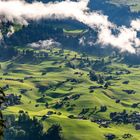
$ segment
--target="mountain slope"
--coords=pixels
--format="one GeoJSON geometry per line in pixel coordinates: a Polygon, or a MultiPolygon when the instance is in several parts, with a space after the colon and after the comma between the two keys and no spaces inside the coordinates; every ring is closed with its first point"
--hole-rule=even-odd
{"type": "Polygon", "coordinates": [[[20,54],[12,60],[1,62],[1,72],[0,77],[2,81],[0,86],[4,88],[7,95],[11,95],[13,93],[18,96],[21,95],[21,99],[19,105],[11,104],[5,109],[4,113],[5,115],[18,114],[19,110],[27,110],[30,116],[35,116],[39,119],[41,119],[46,129],[53,123],[60,123],[63,129],[62,134],[66,140],[76,139],[83,140],[93,140],[105,139],[105,135],[110,133],[115,135],[120,138],[122,138],[124,134],[130,133],[134,139],[139,140],[139,131],[135,131],[135,127],[132,123],[124,124],[117,124],[113,121],[108,124],[109,128],[103,125],[107,120],[111,120],[110,113],[116,112],[118,113],[127,110],[127,113],[130,114],[136,111],[139,111],[139,71],[138,67],[131,67],[120,62],[118,57],[105,57],[103,63],[103,60],[97,57],[82,55],[72,51],[55,48],[51,50],[34,50],[33,52],[40,55],[40,57],[28,57],[28,54],[22,54],[22,49],[20,49],[20,54]],[[99,79],[97,81],[92,79],[90,71],[94,70],[99,79]],[[47,53],[46,58],[40,54],[43,52],[47,53]],[[44,120],[43,118],[47,114],[49,115],[44,120]],[[103,84],[108,83],[107,87],[103,84]],[[48,103],[48,107],[44,106],[48,103]],[[103,122],[99,122],[100,118],[103,122]],[[52,111],[52,114],[47,113],[52,111]]]}

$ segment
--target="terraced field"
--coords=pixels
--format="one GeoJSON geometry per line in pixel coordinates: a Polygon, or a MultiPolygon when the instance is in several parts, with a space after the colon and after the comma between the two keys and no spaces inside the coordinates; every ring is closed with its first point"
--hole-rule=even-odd
{"type": "MultiPolygon", "coordinates": [[[[44,60],[39,62],[35,62],[34,60],[20,62],[19,57],[14,58],[13,60],[5,61],[1,61],[0,77],[1,79],[0,86],[3,87],[8,86],[5,90],[6,95],[10,94],[21,95],[21,103],[18,105],[12,105],[8,107],[3,111],[5,115],[9,114],[13,114],[18,115],[19,110],[23,110],[27,111],[31,117],[35,116],[39,119],[42,119],[43,116],[48,116],[42,120],[44,127],[44,131],[47,130],[50,125],[54,123],[59,123],[62,127],[62,135],[65,140],[101,140],[105,139],[105,135],[110,134],[114,134],[117,136],[116,139],[123,140],[123,135],[126,134],[131,133],[132,137],[127,139],[136,140],[140,140],[140,135],[139,131],[135,129],[135,125],[131,124],[121,124],[111,123],[107,128],[102,126],[96,122],[92,122],[92,120],[96,120],[103,119],[107,120],[110,119],[110,112],[123,112],[125,109],[129,114],[135,111],[139,112],[140,108],[139,104],[140,102],[140,66],[129,66],[118,61],[119,59],[109,57],[105,57],[104,60],[98,58],[93,56],[81,55],[75,52],[67,50],[63,50],[55,48],[51,50],[43,50],[48,53],[48,57],[44,60]],[[89,74],[91,70],[95,70],[96,74],[101,75],[105,78],[108,77],[105,81],[109,83],[107,87],[101,81],[100,83],[95,80],[91,80],[89,74]],[[97,61],[106,63],[104,69],[95,65],[91,65],[97,63],[97,61]],[[88,109],[87,112],[82,113],[83,109],[88,109]],[[101,107],[105,107],[106,109],[101,110],[101,107]],[[137,103],[138,105],[135,107],[132,106],[137,103]],[[49,105],[46,107],[46,103],[49,105]]],[[[38,52],[42,51],[42,50],[38,50],[38,52]]]]}

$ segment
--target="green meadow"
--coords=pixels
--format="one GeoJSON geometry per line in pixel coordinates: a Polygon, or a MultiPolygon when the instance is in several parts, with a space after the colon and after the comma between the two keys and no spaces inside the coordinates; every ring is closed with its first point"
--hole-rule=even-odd
{"type": "MultiPolygon", "coordinates": [[[[23,110],[28,112],[31,117],[36,116],[39,120],[43,116],[47,114],[48,111],[56,112],[44,120],[42,120],[44,127],[45,132],[51,124],[57,123],[62,126],[62,135],[65,140],[105,140],[105,135],[111,133],[117,135],[116,140],[124,140],[123,135],[128,133],[132,133],[133,137],[127,139],[129,140],[140,140],[140,132],[137,130],[135,130],[135,125],[131,124],[118,124],[114,123],[110,124],[108,128],[100,127],[96,122],[91,122],[91,118],[98,119],[109,119],[110,112],[121,112],[125,110],[129,113],[136,111],[139,112],[140,106],[133,108],[132,104],[140,102],[140,67],[131,67],[121,62],[118,62],[115,58],[111,59],[111,63],[106,65],[107,70],[111,70],[110,73],[106,71],[96,70],[96,73],[102,75],[115,77],[117,79],[111,79],[107,82],[111,83],[108,88],[95,88],[93,92],[90,92],[89,87],[94,86],[102,86],[95,81],[90,80],[89,76],[89,72],[92,68],[84,62],[86,66],[84,67],[78,67],[82,58],[84,60],[88,58],[93,64],[96,60],[100,60],[100,58],[93,56],[85,56],[73,51],[67,50],[61,51],[58,47],[51,50],[45,50],[48,54],[48,58],[42,61],[35,64],[33,61],[26,61],[21,63],[18,58],[11,60],[5,61],[1,61],[0,77],[1,79],[0,86],[3,87],[6,85],[9,85],[9,89],[5,91],[6,95],[10,94],[21,95],[21,104],[7,107],[3,112],[5,116],[6,115],[11,114],[18,115],[19,110],[23,110]],[[87,119],[73,118],[69,118],[70,115],[77,116],[79,115],[83,108],[88,108],[90,111],[85,115],[87,119]],[[57,103],[62,101],[65,97],[69,97],[79,94],[81,96],[77,99],[71,98],[65,101],[63,106],[58,108],[54,107],[57,103]],[[125,70],[131,71],[128,75],[127,73],[117,75],[116,73],[119,71],[123,71],[125,70]],[[128,94],[122,90],[135,90],[136,94],[128,94]],[[99,111],[101,106],[106,106],[107,110],[103,112],[99,111]],[[76,67],[72,68],[67,65],[68,62],[70,62],[76,67]],[[52,87],[50,88],[46,88],[42,90],[39,90],[39,87],[52,87]],[[74,79],[79,82],[74,82],[67,79],[74,79]],[[129,84],[123,84],[124,81],[129,81],[129,84]],[[26,90],[26,93],[21,93],[21,90],[26,90]],[[49,105],[49,107],[45,107],[46,101],[49,105]],[[116,103],[116,100],[120,100],[120,103],[116,103]],[[16,79],[24,80],[21,82],[16,79]],[[92,111],[95,109],[96,107],[96,111],[92,111]],[[88,114],[92,113],[92,115],[88,114]]],[[[109,61],[109,57],[105,57],[105,61],[109,61]]],[[[73,32],[80,33],[84,31],[71,31],[73,32]]]]}
{"type": "Polygon", "coordinates": [[[139,12],[140,10],[140,0],[109,0],[109,2],[114,4],[118,6],[123,5],[131,6],[130,7],[131,11],[134,12],[139,12]]]}

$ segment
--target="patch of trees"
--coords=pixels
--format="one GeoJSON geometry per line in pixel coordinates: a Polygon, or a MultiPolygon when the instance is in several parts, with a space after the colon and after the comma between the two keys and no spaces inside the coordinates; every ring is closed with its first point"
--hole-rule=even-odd
{"type": "Polygon", "coordinates": [[[106,134],[105,137],[107,140],[114,140],[116,137],[116,135],[114,134],[109,133],[111,134],[106,134]]]}
{"type": "Polygon", "coordinates": [[[137,123],[135,126],[136,131],[137,130],[140,130],[140,123],[137,123]]]}
{"type": "Polygon", "coordinates": [[[38,51],[31,49],[25,49],[21,50],[14,47],[2,47],[0,48],[1,50],[0,55],[0,59],[4,60],[15,59],[17,58],[19,62],[20,61],[22,62],[29,61],[33,61],[34,59],[34,62],[39,62],[44,60],[48,58],[48,53],[44,51],[38,51]]]}
{"type": "Polygon", "coordinates": [[[81,83],[81,81],[77,79],[73,78],[70,78],[66,79],[66,82],[76,83],[75,84],[81,83]]]}
{"type": "Polygon", "coordinates": [[[31,79],[35,77],[31,76],[25,76],[24,79],[25,80],[31,79]]]}
{"type": "Polygon", "coordinates": [[[8,75],[8,72],[4,72],[3,75],[4,76],[8,75]]]}
{"type": "Polygon", "coordinates": [[[67,96],[62,99],[62,101],[72,100],[76,100],[80,98],[81,94],[75,94],[73,95],[67,96]]]}
{"type": "Polygon", "coordinates": [[[29,90],[25,89],[20,89],[20,93],[23,94],[24,94],[29,90]]]}
{"type": "Polygon", "coordinates": [[[97,75],[96,75],[95,71],[90,71],[89,73],[89,77],[91,81],[97,81],[98,79],[97,75]]]}
{"type": "Polygon", "coordinates": [[[132,65],[136,65],[140,64],[140,60],[139,62],[140,58],[139,51],[137,55],[135,54],[126,54],[124,57],[124,62],[125,62],[132,65]]]}
{"type": "Polygon", "coordinates": [[[62,140],[61,131],[62,131],[62,127],[60,125],[56,124],[52,125],[48,130],[49,131],[45,132],[43,130],[43,124],[36,118],[35,117],[31,118],[28,113],[23,111],[19,111],[19,115],[17,120],[14,115],[6,116],[5,116],[7,124],[7,126],[5,130],[5,140],[23,140],[56,140],[62,140]]]}
{"type": "Polygon", "coordinates": [[[128,94],[135,94],[137,92],[133,90],[122,90],[122,91],[127,93],[128,94]]]}
{"type": "Polygon", "coordinates": [[[99,124],[100,129],[101,127],[108,128],[111,122],[110,120],[100,119],[94,119],[96,120],[91,120],[91,122],[95,122],[95,123],[99,124]]]}
{"type": "Polygon", "coordinates": [[[116,103],[120,103],[121,100],[120,99],[116,99],[115,101],[116,103]]]}
{"type": "Polygon", "coordinates": [[[102,112],[106,112],[107,110],[107,106],[101,106],[99,111],[102,112]]]}
{"type": "Polygon", "coordinates": [[[64,103],[60,101],[61,102],[56,102],[54,106],[52,106],[56,109],[59,109],[63,107],[64,103]]]}
{"type": "MultiPolygon", "coordinates": [[[[100,106],[100,108],[97,108],[96,106],[93,108],[83,108],[79,114],[78,113],[78,118],[84,119],[83,118],[89,119],[90,117],[91,119],[91,121],[94,122],[96,120],[97,122],[98,119],[95,119],[95,118],[97,114],[97,113],[102,112],[106,112],[107,111],[107,107],[105,106],[100,106]]],[[[99,121],[100,123],[100,120],[99,121]]]]}
{"type": "MultiPolygon", "coordinates": [[[[97,88],[108,88],[108,87],[111,83],[108,80],[111,80],[115,78],[113,76],[105,76],[100,74],[96,74],[96,72],[95,71],[91,71],[89,72],[89,77],[91,81],[94,81],[97,82],[98,84],[102,84],[102,86],[97,87],[97,88]]],[[[95,88],[96,88],[96,87],[95,88]]]]}
{"type": "Polygon", "coordinates": [[[81,56],[79,59],[79,56],[78,58],[76,54],[72,59],[68,60],[67,58],[68,58],[66,55],[65,59],[67,60],[66,65],[66,66],[74,69],[78,68],[81,69],[89,67],[91,67],[91,63],[92,63],[90,59],[89,58],[85,56],[81,56]]]}
{"type": "Polygon", "coordinates": [[[137,108],[138,107],[140,103],[134,103],[130,106],[133,108],[137,108]]]}
{"type": "Polygon", "coordinates": [[[105,76],[105,79],[106,81],[115,79],[115,77],[110,75],[109,76],[105,76]]]}
{"type": "Polygon", "coordinates": [[[110,118],[112,122],[116,122],[117,124],[124,123],[122,124],[134,123],[132,124],[140,123],[140,113],[136,112],[134,112],[130,114],[125,110],[122,112],[114,112],[110,113],[110,118]]]}
{"type": "Polygon", "coordinates": [[[88,57],[84,58],[81,58],[81,59],[78,65],[76,66],[81,69],[83,68],[86,68],[91,66],[91,62],[88,57]]]}
{"type": "Polygon", "coordinates": [[[59,81],[56,83],[51,83],[48,85],[47,86],[38,84],[36,87],[39,89],[39,92],[43,92],[42,93],[46,91],[47,90],[51,90],[55,91],[56,89],[61,87],[61,85],[62,87],[64,83],[68,81],[67,80],[65,81],[59,81]]]}
{"type": "Polygon", "coordinates": [[[65,102],[65,106],[70,108],[69,109],[68,112],[71,108],[73,111],[74,107],[76,107],[76,104],[70,104],[70,102],[65,102]]]}
{"type": "Polygon", "coordinates": [[[3,139],[3,134],[5,126],[5,121],[4,123],[3,115],[1,109],[2,104],[5,102],[5,95],[2,88],[0,88],[0,139],[3,139]]]}
{"type": "Polygon", "coordinates": [[[12,94],[9,94],[5,96],[5,102],[2,104],[1,109],[4,109],[9,106],[12,106],[21,104],[21,97],[23,96],[19,95],[20,96],[12,94]]]}
{"type": "Polygon", "coordinates": [[[91,86],[90,85],[89,90],[93,90],[101,88],[103,88],[103,86],[91,86]]]}
{"type": "Polygon", "coordinates": [[[23,96],[19,95],[20,96],[12,94],[8,94],[8,96],[7,94],[5,98],[6,100],[4,105],[7,106],[12,106],[21,104],[21,97],[23,96]]]}
{"type": "Polygon", "coordinates": [[[0,59],[3,60],[7,60],[11,59],[16,56],[18,55],[18,50],[16,48],[12,47],[0,47],[1,51],[0,52],[0,59]]]}
{"type": "Polygon", "coordinates": [[[42,97],[41,97],[35,100],[39,103],[45,103],[45,107],[48,108],[49,107],[49,103],[47,102],[45,97],[47,96],[44,94],[43,93],[42,97]]]}
{"type": "Polygon", "coordinates": [[[96,75],[95,71],[90,71],[89,73],[89,77],[91,81],[95,81],[99,84],[104,84],[105,82],[105,77],[103,75],[97,74],[96,75]]]}
{"type": "Polygon", "coordinates": [[[42,103],[46,102],[46,100],[44,96],[41,97],[35,100],[38,101],[36,102],[42,103]]]}
{"type": "Polygon", "coordinates": [[[70,68],[75,69],[76,67],[77,66],[73,63],[69,61],[69,62],[66,63],[65,66],[70,68]]]}
{"type": "Polygon", "coordinates": [[[68,115],[68,118],[73,119],[86,120],[89,118],[85,116],[81,116],[79,115],[77,116],[73,115],[68,115]]]}
{"type": "Polygon", "coordinates": [[[123,81],[122,83],[125,84],[129,84],[129,83],[128,79],[127,81],[123,81]]]}
{"type": "Polygon", "coordinates": [[[107,89],[110,84],[109,82],[105,82],[103,85],[99,86],[91,86],[89,87],[90,93],[94,92],[95,89],[99,89],[102,88],[107,89]]]}
{"type": "Polygon", "coordinates": [[[44,136],[44,140],[62,140],[62,137],[60,132],[62,131],[62,127],[59,125],[52,125],[48,130],[46,136],[44,136]]]}
{"type": "Polygon", "coordinates": [[[76,119],[78,118],[73,115],[69,115],[68,118],[72,119],[76,119]]]}
{"type": "Polygon", "coordinates": [[[3,89],[1,90],[5,90],[4,91],[9,89],[9,85],[7,84],[1,88],[3,89]]]}
{"type": "Polygon", "coordinates": [[[55,114],[60,116],[62,113],[61,112],[49,111],[48,110],[47,114],[46,114],[42,116],[41,115],[41,120],[45,120],[51,116],[51,115],[55,114]]]}
{"type": "Polygon", "coordinates": [[[74,108],[77,106],[74,104],[72,104],[71,105],[70,100],[78,100],[80,98],[81,94],[73,94],[75,95],[70,95],[63,98],[59,101],[54,104],[53,106],[55,109],[59,109],[63,107],[66,107],[67,109],[67,111],[71,111],[75,109],[74,108]]]}
{"type": "Polygon", "coordinates": [[[74,72],[75,75],[79,75],[80,77],[84,75],[84,73],[82,72],[74,72]]]}
{"type": "Polygon", "coordinates": [[[42,76],[47,74],[47,72],[43,71],[41,74],[42,76]]]}
{"type": "Polygon", "coordinates": [[[39,90],[39,92],[43,92],[42,93],[51,88],[48,86],[38,85],[36,86],[39,90]]]}
{"type": "Polygon", "coordinates": [[[128,70],[120,70],[122,71],[118,71],[117,70],[116,75],[128,74],[132,73],[128,70]]]}
{"type": "Polygon", "coordinates": [[[9,78],[5,78],[5,80],[16,81],[23,83],[24,82],[23,79],[17,79],[9,78]]]}
{"type": "Polygon", "coordinates": [[[122,137],[122,138],[127,139],[129,139],[133,137],[133,135],[128,133],[126,135],[125,133],[122,137]]]}
{"type": "MultiPolygon", "coordinates": [[[[37,42],[39,40],[44,40],[52,38],[56,38],[54,39],[59,42],[59,40],[60,40],[64,39],[63,34],[63,29],[55,26],[56,23],[53,24],[52,21],[49,20],[45,21],[41,20],[41,22],[30,22],[30,25],[25,27],[24,25],[22,28],[22,30],[18,30],[20,31],[14,33],[14,34],[9,37],[11,38],[6,38],[5,41],[8,45],[15,46],[22,46],[33,42],[37,42]]],[[[32,0],[27,0],[30,1],[32,0]]],[[[63,41],[66,42],[68,41],[63,41]]]]}
{"type": "Polygon", "coordinates": [[[111,63],[112,62],[105,62],[105,60],[103,59],[99,60],[96,60],[92,65],[92,69],[99,71],[104,71],[105,66],[111,63]]]}
{"type": "Polygon", "coordinates": [[[25,49],[21,51],[20,49],[19,54],[20,58],[19,56],[19,61],[24,61],[22,62],[28,61],[26,62],[30,61],[33,61],[33,63],[37,63],[42,61],[48,58],[48,53],[44,51],[40,51],[36,52],[38,51],[31,49],[25,49]]]}

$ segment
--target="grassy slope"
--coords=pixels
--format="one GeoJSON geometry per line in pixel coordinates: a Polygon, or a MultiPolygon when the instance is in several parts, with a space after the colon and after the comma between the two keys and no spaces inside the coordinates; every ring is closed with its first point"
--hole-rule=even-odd
{"type": "Polygon", "coordinates": [[[77,30],[71,30],[63,29],[64,34],[69,35],[74,35],[75,36],[83,34],[87,32],[88,30],[81,29],[77,30]]]}
{"type": "Polygon", "coordinates": [[[111,3],[118,5],[126,5],[130,6],[131,11],[134,12],[139,12],[140,10],[140,0],[110,0],[111,3]]]}
{"type": "MultiPolygon", "coordinates": [[[[0,71],[0,77],[4,79],[0,81],[0,86],[4,86],[6,84],[10,85],[10,89],[6,91],[6,94],[13,93],[20,95],[20,89],[28,89],[28,92],[22,95],[22,102],[23,104],[7,108],[4,112],[6,114],[16,114],[22,109],[28,111],[31,116],[42,116],[46,114],[50,110],[58,111],[62,112],[62,115],[52,115],[50,118],[43,122],[46,129],[48,128],[47,126],[52,124],[56,122],[61,124],[63,128],[63,135],[66,140],[100,140],[104,139],[104,134],[111,133],[115,133],[119,138],[126,133],[130,133],[134,135],[133,140],[139,140],[140,135],[139,131],[135,131],[134,126],[130,125],[119,125],[121,126],[112,125],[111,128],[99,128],[98,125],[87,120],[79,120],[69,119],[67,116],[71,114],[78,115],[83,108],[93,108],[97,105],[98,110],[101,105],[106,105],[109,109],[104,113],[100,113],[95,117],[100,116],[103,118],[109,118],[110,112],[127,110],[139,111],[140,108],[131,108],[132,104],[140,101],[140,83],[139,81],[140,77],[140,73],[139,68],[128,68],[128,66],[123,64],[115,63],[115,61],[112,65],[108,66],[113,69],[112,71],[113,75],[119,69],[128,69],[133,73],[129,74],[120,75],[120,80],[110,81],[114,84],[107,89],[97,89],[94,93],[90,93],[88,88],[92,85],[97,85],[97,83],[90,81],[87,75],[88,68],[84,70],[78,69],[72,69],[65,66],[64,56],[57,55],[53,53],[49,53],[49,59],[37,65],[33,65],[28,63],[21,64],[15,61],[14,62],[10,61],[6,62],[1,62],[2,68],[0,71]],[[43,103],[38,103],[35,100],[42,96],[38,91],[35,85],[44,85],[46,86],[51,83],[54,84],[72,77],[73,78],[79,79],[82,83],[74,84],[68,82],[61,86],[55,90],[48,90],[43,94],[46,94],[46,99],[49,103],[51,105],[60,100],[60,96],[68,94],[81,94],[81,97],[77,100],[69,100],[70,104],[76,104],[75,110],[71,111],[67,111],[67,108],[63,107],[63,108],[57,110],[53,108],[46,109],[43,103]],[[24,83],[16,81],[9,80],[5,80],[5,78],[24,79],[25,76],[33,76],[34,78],[28,80],[24,80],[24,83]],[[133,95],[129,95],[121,90],[123,89],[134,89],[137,93],[133,95]],[[77,71],[85,73],[81,78],[73,73],[77,71]],[[47,70],[45,69],[50,69],[52,70],[45,75],[41,76],[41,71],[47,70]],[[114,99],[111,98],[121,99],[122,104],[116,104],[114,99]],[[126,80],[130,80],[129,86],[121,83],[126,80]],[[7,71],[7,65],[12,62],[13,64],[7,71]],[[3,76],[3,72],[8,72],[9,75],[3,76]],[[68,89],[73,86],[75,88],[71,91],[68,91],[68,89]],[[36,104],[39,104],[39,107],[35,107],[36,104]],[[54,62],[58,62],[55,65],[54,62]],[[53,96],[55,93],[55,99],[53,96]]],[[[69,59],[73,58],[76,53],[74,52],[65,50],[64,54],[70,54],[69,59]]],[[[78,53],[76,57],[80,57],[78,53]]],[[[96,59],[91,57],[90,59],[96,59]]],[[[57,49],[54,50],[57,51],[57,49]]]]}

